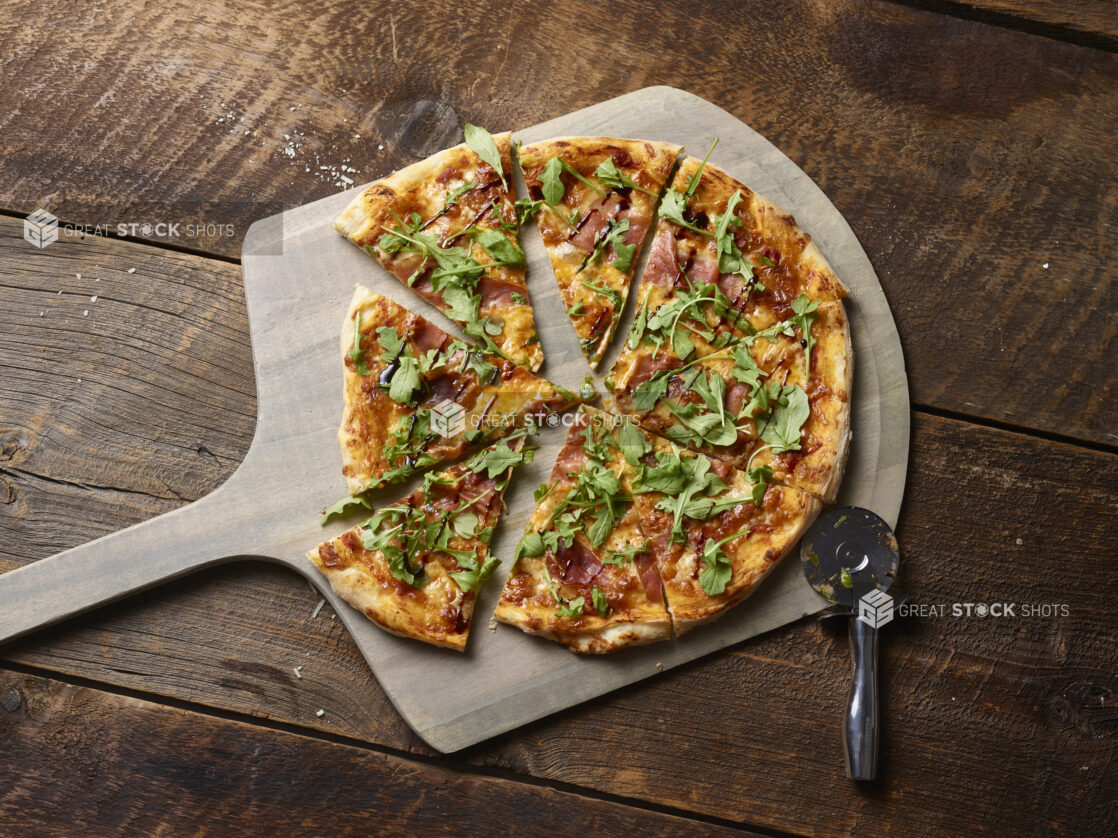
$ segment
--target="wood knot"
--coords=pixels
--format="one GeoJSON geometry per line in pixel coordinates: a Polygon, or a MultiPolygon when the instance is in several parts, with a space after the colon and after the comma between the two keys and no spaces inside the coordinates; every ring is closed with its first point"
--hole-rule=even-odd
{"type": "Polygon", "coordinates": [[[22,696],[20,690],[15,685],[11,685],[5,688],[0,698],[0,703],[7,712],[12,713],[19,709],[22,703],[22,696]]]}
{"type": "Polygon", "coordinates": [[[9,461],[23,461],[22,457],[16,460],[16,455],[30,447],[30,439],[26,430],[19,428],[2,428],[0,432],[0,462],[9,461]]]}

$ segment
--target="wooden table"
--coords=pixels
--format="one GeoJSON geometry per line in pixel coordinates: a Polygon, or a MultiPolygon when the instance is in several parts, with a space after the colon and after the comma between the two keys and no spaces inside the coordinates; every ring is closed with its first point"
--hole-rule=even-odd
{"type": "Polygon", "coordinates": [[[1115,128],[1118,123],[1118,21],[1108,0],[731,3],[546,2],[537,4],[213,2],[55,4],[6,0],[0,8],[0,572],[178,507],[222,484],[245,454],[255,427],[254,381],[238,261],[241,238],[252,220],[359,183],[455,141],[464,120],[513,130],[651,83],[683,87],[724,107],[779,145],[828,193],[864,244],[891,301],[906,353],[914,405],[910,479],[900,525],[907,593],[914,604],[1017,602],[1017,617],[898,618],[884,633],[882,780],[859,787],[843,777],[839,726],[850,668],[845,636],[807,620],[447,758],[427,751],[393,712],[340,624],[303,582],[281,570],[246,562],[198,575],[3,648],[0,664],[0,834],[215,834],[482,833],[1039,834],[1113,834],[1118,796],[1118,561],[1115,128]],[[35,249],[22,240],[22,217],[43,206],[69,225],[115,225],[110,234],[35,249]],[[116,223],[181,222],[180,230],[129,228],[117,235],[116,223]],[[233,226],[190,238],[182,227],[200,223],[233,226]],[[1024,607],[1058,605],[1057,615],[1024,616],[1024,607]]]}

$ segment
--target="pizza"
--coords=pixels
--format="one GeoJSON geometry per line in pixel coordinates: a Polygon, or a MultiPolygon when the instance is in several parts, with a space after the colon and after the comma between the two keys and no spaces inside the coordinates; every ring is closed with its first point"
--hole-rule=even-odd
{"type": "Polygon", "coordinates": [[[344,409],[338,436],[343,462],[343,470],[351,496],[329,511],[334,513],[364,502],[361,493],[406,479],[417,470],[458,457],[468,449],[504,435],[528,421],[542,422],[550,413],[559,412],[577,403],[577,397],[506,359],[489,355],[382,296],[358,285],[343,324],[340,349],[344,367],[344,409]]]}
{"type": "Polygon", "coordinates": [[[615,331],[629,293],[630,283],[644,238],[651,225],[656,204],[682,146],[669,143],[597,137],[576,137],[544,141],[524,146],[517,152],[530,199],[517,205],[534,214],[568,314],[574,326],[582,350],[592,368],[596,368],[615,331]]]}
{"type": "Polygon", "coordinates": [[[679,634],[717,617],[748,595],[792,548],[820,510],[820,502],[809,493],[742,472],[728,463],[683,449],[620,418],[582,406],[549,481],[538,490],[539,505],[528,524],[496,612],[498,620],[559,642],[576,652],[605,652],[668,638],[671,626],[679,634]]]}
{"type": "Polygon", "coordinates": [[[467,642],[477,594],[500,561],[489,555],[489,545],[500,514],[503,495],[515,466],[532,460],[532,450],[524,445],[530,429],[525,428],[457,465],[438,473],[428,472],[422,487],[397,503],[380,509],[366,521],[307,553],[338,595],[375,623],[394,634],[461,651],[467,642]]]}
{"type": "Polygon", "coordinates": [[[686,157],[659,209],[660,218],[641,286],[636,316],[625,346],[605,383],[622,411],[660,435],[748,470],[769,467],[777,478],[831,502],[836,496],[849,448],[853,363],[849,325],[841,298],[847,293],[807,234],[798,229],[792,217],[706,161],[686,157]]]}
{"type": "Polygon", "coordinates": [[[466,142],[400,170],[366,188],[335,221],[336,230],[374,257],[395,277],[455,321],[474,342],[494,354],[535,371],[544,361],[525,279],[525,257],[519,243],[509,150],[510,133],[492,136],[483,129],[466,124],[466,142]]]}
{"type": "Polygon", "coordinates": [[[669,638],[670,622],[663,601],[662,586],[638,523],[637,510],[616,475],[625,465],[607,415],[587,407],[579,411],[548,483],[536,490],[537,506],[517,550],[516,562],[507,579],[495,615],[497,620],[561,643],[577,653],[603,653],[669,638]]]}
{"type": "Polygon", "coordinates": [[[488,444],[491,448],[438,475],[426,474],[423,489],[310,554],[346,599],[391,631],[460,649],[465,645],[475,592],[495,566],[487,551],[508,473],[530,428],[579,403],[579,397],[532,374],[542,361],[516,232],[528,215],[535,215],[566,309],[588,363],[596,368],[613,337],[653,214],[657,217],[632,327],[606,381],[612,414],[582,405],[515,552],[495,613],[496,619],[581,653],[603,653],[663,640],[716,618],[754,592],[838,491],[850,447],[853,356],[842,283],[792,216],[704,159],[685,157],[666,189],[679,145],[596,137],[557,139],[525,146],[518,153],[530,197],[512,203],[508,139],[468,127],[467,143],[374,184],[339,218],[338,227],[403,281],[459,321],[474,343],[457,339],[378,294],[359,286],[344,322],[345,405],[339,437],[350,495],[327,514],[370,504],[366,492],[488,444]]]}

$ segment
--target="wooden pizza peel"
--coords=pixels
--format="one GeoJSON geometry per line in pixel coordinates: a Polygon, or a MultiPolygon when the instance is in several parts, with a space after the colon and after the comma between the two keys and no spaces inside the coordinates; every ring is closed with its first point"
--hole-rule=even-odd
{"type": "MultiPolygon", "coordinates": [[[[822,603],[800,572],[794,557],[787,558],[751,597],[717,621],[677,639],[604,657],[578,657],[553,643],[488,623],[523,528],[534,507],[533,489],[547,477],[568,428],[543,428],[535,463],[517,471],[505,496],[509,511],[498,527],[492,553],[506,561],[479,597],[467,652],[460,654],[389,635],[343,603],[305,557],[304,552],[356,523],[351,519],[319,527],[319,512],[346,492],[335,435],[340,418],[342,373],[337,338],[355,283],[364,284],[458,335],[460,331],[332,229],[333,220],[358,192],[356,188],[257,222],[247,233],[243,249],[243,270],[258,392],[258,419],[254,439],[243,463],[222,487],[186,507],[0,576],[0,644],[89,609],[205,567],[249,556],[286,565],[311,580],[341,617],[393,704],[417,734],[438,750],[451,752],[821,610],[822,603]]],[[[649,87],[514,133],[524,143],[565,135],[605,135],[677,142],[701,157],[716,136],[721,140],[710,160],[793,214],[852,292],[845,302],[854,344],[853,444],[838,503],[871,508],[895,526],[903,494],[909,445],[908,389],[900,343],[889,307],[871,264],[846,222],[818,187],[773,145],[724,110],[694,95],[668,87],[649,87]]],[[[528,262],[528,280],[546,360],[540,374],[575,391],[588,373],[537,232],[526,228],[521,235],[528,262]]],[[[600,367],[604,375],[617,355],[633,315],[635,289],[613,345],[600,367]]],[[[380,491],[376,503],[389,502],[409,492],[415,482],[380,491]]]]}

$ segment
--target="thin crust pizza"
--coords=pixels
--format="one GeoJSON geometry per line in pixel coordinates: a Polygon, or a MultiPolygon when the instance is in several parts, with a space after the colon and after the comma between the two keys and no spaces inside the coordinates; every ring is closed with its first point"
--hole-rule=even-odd
{"type": "Polygon", "coordinates": [[[509,433],[531,416],[539,424],[548,414],[564,410],[577,403],[577,396],[504,359],[488,355],[371,290],[358,285],[343,324],[340,349],[345,371],[343,416],[338,435],[343,461],[343,470],[352,496],[403,480],[419,469],[457,457],[468,449],[509,433]]]}
{"type": "Polygon", "coordinates": [[[484,129],[466,125],[466,142],[398,171],[366,188],[335,221],[336,230],[374,257],[398,279],[461,326],[466,334],[489,352],[536,371],[544,359],[525,280],[525,258],[519,244],[509,151],[510,133],[491,136],[484,129]]]}
{"type": "Polygon", "coordinates": [[[849,449],[853,363],[849,326],[841,299],[846,292],[806,233],[799,230],[791,217],[712,165],[687,157],[660,208],[660,220],[642,282],[636,317],[623,351],[606,382],[620,409],[653,431],[689,447],[727,460],[744,469],[771,467],[778,479],[833,502],[849,449]]]}
{"type": "Polygon", "coordinates": [[[521,147],[518,154],[530,201],[517,203],[534,214],[568,314],[574,324],[582,351],[594,369],[611,341],[626,301],[638,253],[653,219],[656,204],[682,146],[669,143],[598,137],[573,137],[545,141],[521,147]]]}
{"type": "Polygon", "coordinates": [[[617,475],[625,466],[607,415],[584,407],[578,414],[548,483],[537,489],[538,506],[528,524],[495,614],[496,619],[533,634],[550,638],[579,653],[603,653],[669,638],[671,625],[663,602],[662,587],[637,519],[637,510],[617,475]]]}
{"type": "Polygon", "coordinates": [[[500,514],[503,494],[515,466],[531,460],[532,450],[525,447],[526,428],[444,472],[427,474],[422,487],[396,504],[380,509],[370,519],[310,551],[307,555],[346,602],[389,632],[460,651],[466,647],[477,592],[500,562],[489,555],[489,545],[500,514]]]}

